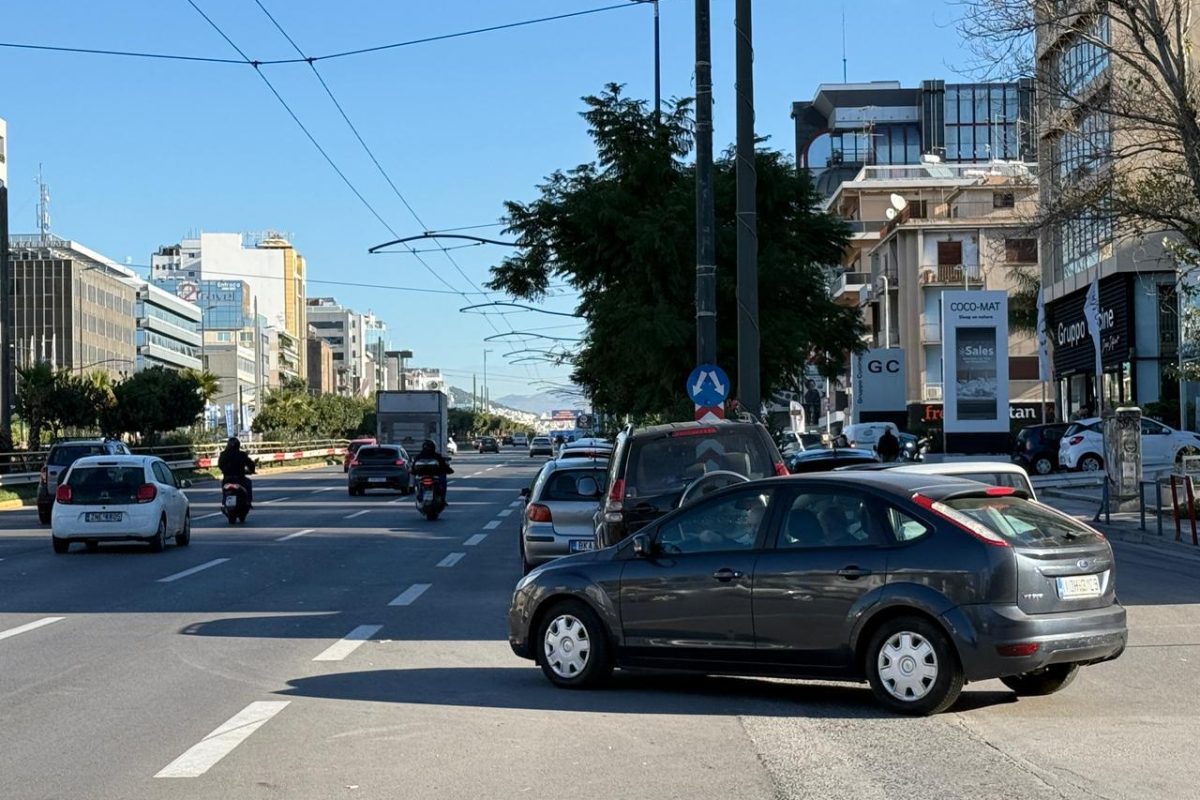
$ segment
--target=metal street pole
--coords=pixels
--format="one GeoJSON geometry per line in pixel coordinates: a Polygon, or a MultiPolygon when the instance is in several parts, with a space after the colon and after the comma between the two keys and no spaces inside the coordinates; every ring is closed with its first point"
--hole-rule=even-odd
{"type": "Polygon", "coordinates": [[[655,67],[654,82],[655,104],[656,122],[661,121],[661,66],[660,43],[660,29],[659,0],[653,0],[654,24],[654,57],[655,67]]]}
{"type": "Polygon", "coordinates": [[[760,340],[758,288],[758,248],[756,198],[757,181],[755,159],[753,72],[753,52],[751,0],[737,0],[735,8],[736,62],[736,152],[737,288],[738,312],[738,395],[743,407],[758,416],[761,407],[760,340]]]}
{"type": "Polygon", "coordinates": [[[15,329],[11,306],[13,282],[9,258],[8,217],[8,191],[4,182],[0,180],[0,437],[7,447],[11,442],[11,424],[15,387],[14,346],[13,336],[15,329]]]}
{"type": "Polygon", "coordinates": [[[487,372],[487,356],[492,350],[485,348],[483,352],[483,409],[486,413],[489,409],[488,405],[489,401],[488,381],[487,372]]]}
{"type": "Polygon", "coordinates": [[[696,59],[695,72],[696,94],[695,138],[696,150],[696,302],[697,363],[715,363],[717,356],[716,327],[716,267],[712,140],[713,133],[710,10],[710,0],[695,0],[696,35],[695,40],[696,59]]]}

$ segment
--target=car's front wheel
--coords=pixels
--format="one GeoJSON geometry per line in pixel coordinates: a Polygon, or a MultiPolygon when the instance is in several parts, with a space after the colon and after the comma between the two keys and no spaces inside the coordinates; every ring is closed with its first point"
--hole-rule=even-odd
{"type": "Polygon", "coordinates": [[[1002,678],[1002,682],[1019,696],[1043,696],[1053,694],[1068,686],[1074,679],[1078,672],[1078,664],[1053,664],[1036,671],[1002,678]]]}
{"type": "Polygon", "coordinates": [[[555,604],[543,617],[537,633],[537,660],[547,678],[557,686],[567,688],[588,688],[600,684],[611,674],[613,664],[603,623],[587,605],[577,600],[565,600],[555,604]]]}
{"type": "Polygon", "coordinates": [[[877,700],[891,710],[910,715],[929,715],[939,713],[952,705],[959,695],[965,682],[963,671],[952,645],[942,630],[929,620],[913,616],[888,620],[875,633],[868,646],[865,659],[867,677],[877,700]]]}
{"type": "Polygon", "coordinates": [[[1054,468],[1054,463],[1048,456],[1040,456],[1033,463],[1033,469],[1036,474],[1041,475],[1047,475],[1052,473],[1054,468]]]}

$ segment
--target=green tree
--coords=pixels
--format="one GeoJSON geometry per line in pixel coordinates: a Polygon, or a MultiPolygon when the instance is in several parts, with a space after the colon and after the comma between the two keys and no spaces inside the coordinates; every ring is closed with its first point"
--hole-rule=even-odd
{"type": "Polygon", "coordinates": [[[148,444],[154,444],[161,433],[193,425],[203,411],[205,403],[198,384],[195,379],[179,372],[159,367],[153,367],[136,373],[113,386],[114,404],[102,414],[101,423],[107,433],[123,433],[137,434],[148,444]]]}
{"type": "Polygon", "coordinates": [[[182,370],[183,375],[197,385],[199,393],[206,405],[212,402],[220,392],[220,381],[217,375],[208,370],[189,369],[182,370]]]}
{"type": "MultiPolygon", "coordinates": [[[[493,269],[489,287],[532,302],[544,298],[552,279],[565,281],[582,295],[577,310],[588,326],[574,359],[573,381],[584,389],[594,405],[615,414],[667,418],[691,415],[683,381],[694,366],[695,170],[685,159],[691,143],[690,101],[677,101],[664,111],[661,125],[644,102],[623,97],[620,86],[610,84],[600,96],[586,97],[584,116],[597,151],[597,161],[549,175],[535,201],[506,203],[508,231],[518,236],[521,251],[493,269]]],[[[839,307],[828,296],[824,265],[839,263],[849,238],[843,222],[814,210],[819,201],[809,177],[781,152],[761,147],[757,152],[761,365],[763,395],[791,386],[810,360],[831,368],[843,364],[846,353],[859,348],[863,328],[857,310],[839,307]]],[[[735,168],[732,152],[716,161],[718,362],[736,375],[735,168]]]]}
{"type": "Polygon", "coordinates": [[[314,412],[310,396],[301,392],[281,388],[268,391],[261,408],[257,410],[252,427],[253,432],[263,435],[270,439],[285,440],[294,440],[309,435],[317,426],[317,418],[314,412]]]}
{"type": "Polygon", "coordinates": [[[38,362],[31,365],[17,369],[16,395],[14,399],[14,411],[28,426],[28,447],[32,450],[40,449],[42,432],[54,423],[55,407],[54,397],[57,387],[57,377],[54,368],[47,362],[38,362]]]}
{"type": "Polygon", "coordinates": [[[1041,288],[1040,273],[1034,268],[1013,267],[1009,272],[1015,288],[1009,293],[1008,315],[1010,331],[1020,333],[1037,333],[1037,303],[1041,288]]]}

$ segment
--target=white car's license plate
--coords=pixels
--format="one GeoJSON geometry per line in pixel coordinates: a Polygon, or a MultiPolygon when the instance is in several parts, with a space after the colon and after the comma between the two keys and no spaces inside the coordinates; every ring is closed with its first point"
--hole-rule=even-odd
{"type": "Polygon", "coordinates": [[[1059,597],[1063,599],[1075,599],[1100,596],[1100,579],[1098,574],[1087,575],[1060,577],[1056,579],[1059,597]]]}
{"type": "Polygon", "coordinates": [[[370,483],[386,483],[388,478],[383,477],[373,477],[368,479],[370,483]]]}
{"type": "Polygon", "coordinates": [[[85,522],[120,522],[123,518],[123,512],[89,512],[85,514],[85,522]]]}
{"type": "Polygon", "coordinates": [[[595,550],[595,542],[592,540],[572,540],[570,543],[569,548],[571,552],[577,552],[595,550]]]}

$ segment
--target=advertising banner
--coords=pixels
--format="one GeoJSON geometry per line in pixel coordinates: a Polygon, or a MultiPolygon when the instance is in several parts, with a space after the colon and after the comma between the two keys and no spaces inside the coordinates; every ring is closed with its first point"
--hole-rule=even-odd
{"type": "Polygon", "coordinates": [[[851,365],[851,379],[853,402],[853,422],[861,422],[860,416],[861,412],[904,412],[906,407],[905,351],[899,348],[878,348],[864,351],[853,355],[851,365]]]}
{"type": "Polygon", "coordinates": [[[944,393],[944,426],[947,433],[1007,432],[1009,428],[1007,293],[1002,291],[948,291],[942,293],[944,393]]]}

